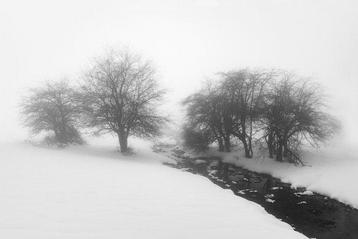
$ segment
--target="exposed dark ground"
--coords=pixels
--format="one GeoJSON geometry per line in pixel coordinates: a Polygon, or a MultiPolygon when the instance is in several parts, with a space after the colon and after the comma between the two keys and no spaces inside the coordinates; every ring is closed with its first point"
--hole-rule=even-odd
{"type": "Polygon", "coordinates": [[[283,183],[278,179],[266,174],[253,172],[227,163],[223,163],[219,157],[192,157],[184,156],[184,152],[175,148],[173,145],[158,145],[154,147],[155,152],[164,153],[177,160],[177,164],[168,164],[169,166],[193,173],[201,175],[206,177],[219,186],[226,189],[231,189],[236,195],[255,202],[264,207],[266,211],[283,221],[289,224],[298,231],[310,238],[327,239],[358,239],[358,210],[353,208],[338,201],[320,194],[307,192],[304,188],[291,188],[291,184],[283,183]]]}

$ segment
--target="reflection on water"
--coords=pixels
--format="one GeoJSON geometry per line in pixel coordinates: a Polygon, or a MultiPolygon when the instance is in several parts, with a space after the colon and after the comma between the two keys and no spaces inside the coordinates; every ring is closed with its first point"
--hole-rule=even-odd
{"type": "Polygon", "coordinates": [[[237,195],[260,204],[271,214],[293,226],[298,231],[311,238],[338,239],[358,239],[358,210],[352,208],[342,203],[319,194],[306,191],[304,188],[292,189],[289,184],[283,182],[266,174],[256,173],[230,164],[224,163],[218,157],[202,157],[194,158],[184,157],[181,151],[169,149],[157,149],[157,151],[170,151],[172,155],[177,159],[178,164],[170,166],[194,173],[202,175],[208,178],[214,183],[223,188],[231,189],[237,195]]]}

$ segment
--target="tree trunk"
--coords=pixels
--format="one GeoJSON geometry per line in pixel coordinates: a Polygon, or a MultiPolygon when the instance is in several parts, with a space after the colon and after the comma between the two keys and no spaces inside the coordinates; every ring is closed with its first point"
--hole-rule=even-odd
{"type": "Polygon", "coordinates": [[[273,158],[274,151],[273,146],[273,136],[271,131],[268,135],[267,144],[269,152],[269,157],[272,158],[273,158]]]}
{"type": "Polygon", "coordinates": [[[219,148],[219,152],[223,152],[224,150],[224,145],[223,141],[221,137],[218,137],[217,139],[219,148]]]}
{"type": "Polygon", "coordinates": [[[244,140],[243,138],[242,142],[244,147],[245,155],[246,158],[252,158],[252,149],[250,149],[248,144],[245,138],[244,140]]]}
{"type": "Polygon", "coordinates": [[[60,128],[59,130],[58,128],[54,130],[55,134],[55,137],[56,143],[63,144],[67,143],[66,142],[64,133],[62,129],[60,128]]]}
{"type": "Polygon", "coordinates": [[[123,154],[123,152],[127,152],[128,150],[128,145],[127,138],[128,138],[126,134],[124,133],[120,134],[118,134],[118,137],[120,146],[120,150],[123,154]]]}
{"type": "Polygon", "coordinates": [[[249,139],[248,138],[246,132],[246,120],[244,116],[242,119],[241,117],[241,124],[242,134],[240,138],[240,139],[242,142],[244,147],[245,155],[246,158],[252,158],[252,148],[251,143],[248,142],[249,139]]]}
{"type": "Polygon", "coordinates": [[[286,136],[283,140],[283,157],[286,158],[288,157],[289,150],[288,147],[288,139],[287,141],[286,136]]]}
{"type": "Polygon", "coordinates": [[[279,140],[278,145],[276,156],[276,160],[280,162],[284,161],[283,160],[283,144],[282,140],[279,140]]]}
{"type": "Polygon", "coordinates": [[[231,150],[231,146],[230,137],[225,137],[224,140],[225,151],[228,152],[232,151],[231,150]]]}
{"type": "Polygon", "coordinates": [[[253,156],[252,141],[251,135],[250,138],[248,140],[248,147],[250,158],[254,157],[253,156]]]}

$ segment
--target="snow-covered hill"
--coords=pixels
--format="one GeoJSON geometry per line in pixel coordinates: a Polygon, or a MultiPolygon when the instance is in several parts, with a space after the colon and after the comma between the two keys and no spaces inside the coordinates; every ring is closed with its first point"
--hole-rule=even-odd
{"type": "Polygon", "coordinates": [[[137,141],[132,143],[136,149],[136,154],[124,157],[114,149],[115,141],[102,139],[93,141],[91,145],[74,147],[67,149],[52,149],[36,146],[26,143],[0,143],[0,238],[15,239],[33,238],[37,239],[46,238],[75,239],[106,238],[153,238],[158,239],[181,238],[246,238],[306,238],[290,227],[267,213],[258,205],[233,195],[231,191],[223,190],[202,177],[183,172],[164,166],[159,162],[167,159],[150,151],[149,143],[137,141]]]}

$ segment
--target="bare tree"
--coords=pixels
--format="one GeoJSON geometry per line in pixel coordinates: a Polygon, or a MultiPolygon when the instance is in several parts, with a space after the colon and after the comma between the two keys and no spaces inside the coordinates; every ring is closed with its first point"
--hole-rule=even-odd
{"type": "Polygon", "coordinates": [[[274,85],[268,99],[266,111],[266,138],[271,158],[275,155],[278,161],[287,160],[294,163],[302,163],[299,154],[299,149],[301,144],[307,142],[314,146],[318,146],[318,144],[333,135],[338,128],[338,123],[332,116],[324,112],[324,106],[323,99],[319,86],[309,81],[301,79],[293,74],[283,73],[280,80],[274,85]]]}
{"type": "Polygon", "coordinates": [[[230,151],[231,144],[230,143],[230,131],[228,123],[224,124],[228,119],[227,114],[227,104],[224,102],[225,98],[220,93],[218,86],[213,85],[213,82],[208,82],[207,86],[200,91],[200,93],[196,93],[186,98],[183,103],[187,106],[187,128],[193,131],[197,133],[202,132],[201,135],[208,137],[208,143],[216,142],[219,147],[219,151],[230,151]]]}
{"type": "Polygon", "coordinates": [[[237,137],[242,142],[245,152],[246,157],[251,158],[253,154],[252,146],[254,134],[261,128],[255,126],[263,114],[264,100],[267,86],[273,76],[273,71],[255,70],[244,69],[242,70],[225,73],[221,73],[221,78],[219,82],[213,86],[213,83],[209,84],[209,87],[203,88],[200,92],[188,97],[184,103],[188,106],[187,111],[187,115],[192,129],[206,131],[210,129],[212,136],[219,145],[219,151],[231,151],[231,141],[233,137],[237,137]]]}
{"type": "Polygon", "coordinates": [[[270,158],[275,157],[279,161],[287,160],[294,163],[302,163],[300,157],[301,145],[307,143],[316,146],[333,135],[338,128],[338,122],[330,115],[324,112],[324,102],[319,86],[309,81],[304,80],[293,74],[281,71],[272,71],[243,69],[243,70],[225,73],[221,73],[221,81],[213,87],[204,88],[198,93],[192,95],[185,100],[188,120],[187,125],[186,142],[201,146],[216,141],[219,146],[219,151],[230,151],[231,145],[230,140],[236,137],[242,143],[246,157],[251,158],[253,154],[253,141],[265,139],[268,147],[270,158]]]}
{"type": "Polygon", "coordinates": [[[226,99],[225,103],[227,111],[225,114],[227,119],[224,123],[225,129],[229,129],[229,133],[239,139],[243,145],[246,157],[251,158],[253,155],[253,136],[261,129],[256,125],[260,120],[264,111],[264,104],[267,88],[275,73],[273,71],[245,69],[226,73],[222,73],[223,78],[221,88],[226,99]]]}
{"type": "Polygon", "coordinates": [[[156,112],[156,106],[160,101],[164,92],[159,89],[155,77],[154,70],[150,63],[142,61],[139,56],[132,54],[127,51],[111,51],[108,55],[97,60],[85,76],[85,81],[82,87],[82,93],[83,109],[87,116],[88,125],[97,128],[98,132],[109,131],[117,134],[120,146],[121,152],[126,152],[128,148],[127,140],[129,135],[135,135],[141,137],[152,137],[158,135],[160,127],[166,120],[156,112]]]}
{"type": "Polygon", "coordinates": [[[43,131],[52,131],[54,134],[54,142],[63,145],[74,143],[81,143],[83,142],[77,129],[79,125],[79,119],[81,111],[76,96],[76,92],[70,87],[66,81],[52,83],[48,82],[44,87],[40,88],[32,89],[30,95],[24,99],[21,106],[24,119],[25,126],[31,128],[32,132],[37,134],[43,131]]]}

